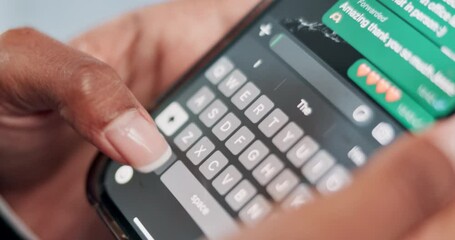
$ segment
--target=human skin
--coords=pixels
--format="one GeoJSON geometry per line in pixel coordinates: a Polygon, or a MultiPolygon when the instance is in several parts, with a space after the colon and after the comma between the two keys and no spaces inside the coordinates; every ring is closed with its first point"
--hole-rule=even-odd
{"type": "MultiPolygon", "coordinates": [[[[140,9],[101,26],[71,41],[68,47],[30,29],[20,29],[7,32],[0,37],[0,192],[19,216],[41,239],[108,239],[113,238],[87,203],[84,188],[86,174],[98,147],[117,161],[139,165],[115,147],[115,141],[106,143],[100,135],[125,111],[135,110],[153,126],[140,105],[148,106],[228,31],[257,1],[253,0],[183,0],[140,9]],[[60,83],[64,80],[75,83],[88,77],[83,83],[75,86],[60,83]],[[4,56],[20,56],[12,59],[4,56]]],[[[425,239],[453,239],[455,235],[452,225],[455,221],[454,189],[455,133],[455,120],[448,120],[418,136],[406,136],[393,146],[377,154],[365,169],[356,174],[354,184],[336,195],[318,199],[309,205],[289,213],[280,213],[256,228],[246,230],[233,238],[246,239],[425,239]]]]}

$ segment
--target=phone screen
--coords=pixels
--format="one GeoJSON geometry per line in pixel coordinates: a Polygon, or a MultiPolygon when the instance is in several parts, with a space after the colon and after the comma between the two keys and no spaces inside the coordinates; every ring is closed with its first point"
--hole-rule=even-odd
{"type": "Polygon", "coordinates": [[[154,173],[142,174],[132,171],[129,167],[110,163],[103,177],[104,192],[103,199],[109,201],[122,220],[120,224],[127,234],[145,239],[178,239],[217,238],[255,224],[266,218],[275,210],[290,211],[311,201],[315,196],[334,193],[352,182],[352,171],[366,164],[371,155],[407,131],[420,132],[453,112],[455,101],[455,0],[343,0],[337,1],[283,0],[274,2],[208,64],[174,90],[152,114],[158,126],[173,148],[174,155],[167,165],[154,173]]]}

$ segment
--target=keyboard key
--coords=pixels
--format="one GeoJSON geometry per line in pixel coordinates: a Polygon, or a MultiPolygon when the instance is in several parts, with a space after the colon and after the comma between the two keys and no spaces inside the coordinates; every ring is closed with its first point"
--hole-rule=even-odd
{"type": "Polygon", "coordinates": [[[226,57],[224,57],[220,59],[205,73],[205,77],[212,83],[216,85],[217,84],[234,69],[234,64],[226,57]]]}
{"type": "Polygon", "coordinates": [[[241,208],[256,194],[257,190],[248,180],[243,180],[240,184],[233,189],[226,197],[226,201],[234,211],[237,211],[241,208]]]}
{"type": "Polygon", "coordinates": [[[254,140],[255,136],[248,128],[244,126],[237,131],[226,143],[226,147],[230,150],[232,154],[237,155],[242,151],[254,140]]]}
{"type": "Polygon", "coordinates": [[[391,124],[383,122],[382,122],[374,128],[372,132],[372,135],[375,140],[383,146],[384,146],[388,145],[394,141],[396,137],[396,133],[395,130],[391,124]]]}
{"type": "Polygon", "coordinates": [[[319,144],[314,141],[311,137],[307,136],[306,136],[287,153],[287,158],[298,168],[299,168],[313,156],[319,149],[319,144]]]}
{"type": "Polygon", "coordinates": [[[303,167],[302,172],[305,177],[313,184],[314,184],[331,168],[335,165],[336,161],[329,153],[324,150],[321,150],[303,167]]]}
{"type": "Polygon", "coordinates": [[[259,129],[263,132],[266,137],[271,137],[288,122],[289,118],[283,111],[279,109],[275,109],[269,116],[267,116],[265,120],[259,125],[259,129]]]}
{"type": "Polygon", "coordinates": [[[212,130],[212,131],[217,137],[220,141],[224,141],[226,139],[240,126],[241,122],[233,113],[230,113],[224,117],[212,130]]]}
{"type": "Polygon", "coordinates": [[[299,126],[293,122],[291,122],[282,130],[274,137],[272,141],[274,144],[280,151],[285,152],[293,145],[303,136],[304,132],[299,126]]]}
{"type": "Polygon", "coordinates": [[[233,166],[231,165],[225,169],[218,177],[216,177],[212,184],[214,188],[218,191],[219,194],[223,195],[225,194],[231,189],[242,179],[242,174],[233,166]]]}
{"type": "Polygon", "coordinates": [[[215,95],[208,87],[204,86],[192,97],[188,100],[187,105],[187,106],[194,114],[198,114],[211,102],[215,99],[215,95]]]}
{"type": "Polygon", "coordinates": [[[167,136],[171,136],[179,130],[188,120],[189,116],[179,103],[173,102],[155,118],[155,122],[159,129],[167,136]]]}
{"type": "Polygon", "coordinates": [[[318,182],[317,187],[318,191],[323,194],[330,194],[338,191],[342,189],[349,184],[350,184],[351,180],[351,176],[348,170],[340,165],[337,165],[329,171],[329,173],[325,176],[318,182]]]}
{"type": "Polygon", "coordinates": [[[286,199],[283,203],[282,207],[286,209],[294,209],[299,207],[313,200],[314,198],[313,194],[311,190],[307,185],[301,184],[286,198],[286,199]]]}
{"type": "Polygon", "coordinates": [[[209,180],[210,180],[217,174],[228,164],[228,159],[219,151],[217,151],[212,155],[201,165],[199,169],[204,176],[209,180]]]}
{"type": "Polygon", "coordinates": [[[215,148],[214,144],[206,137],[204,137],[200,140],[188,151],[186,156],[189,158],[194,165],[197,165],[201,163],[215,148]]]}
{"type": "Polygon", "coordinates": [[[263,186],[264,186],[273,178],[283,169],[284,165],[281,160],[279,160],[275,155],[271,155],[265,159],[253,172],[253,175],[256,180],[263,186]]]}
{"type": "Polygon", "coordinates": [[[226,97],[230,97],[247,81],[247,77],[239,70],[236,70],[230,74],[218,87],[218,88],[226,97]]]}
{"type": "Polygon", "coordinates": [[[272,210],[272,208],[269,202],[261,195],[258,195],[252,199],[240,212],[239,214],[239,218],[245,223],[249,225],[252,225],[264,219],[272,210]]]}
{"type": "Polygon", "coordinates": [[[261,91],[252,82],[248,82],[239,92],[237,92],[231,100],[232,102],[238,109],[243,110],[255,100],[259,95],[261,91]]]}
{"type": "Polygon", "coordinates": [[[240,155],[239,159],[240,161],[247,170],[251,170],[261,161],[268,155],[270,151],[261,141],[257,140],[245,151],[240,155]]]}
{"type": "Polygon", "coordinates": [[[193,175],[181,161],[178,161],[168,170],[162,175],[161,180],[181,205],[197,224],[209,239],[217,239],[231,233],[240,230],[236,222],[217,201],[193,175]]]}
{"type": "Polygon", "coordinates": [[[215,100],[206,110],[203,111],[199,117],[199,118],[204,124],[206,126],[210,128],[211,127],[220,119],[227,113],[228,109],[224,103],[219,100],[215,100]]]}
{"type": "Polygon", "coordinates": [[[364,165],[367,162],[368,158],[367,154],[364,151],[360,146],[355,146],[349,151],[347,155],[350,160],[358,167],[360,167],[364,165]]]}
{"type": "Polygon", "coordinates": [[[275,201],[280,201],[291,192],[296,185],[300,182],[299,178],[290,170],[286,169],[276,178],[267,186],[267,191],[272,197],[275,201]]]}
{"type": "Polygon", "coordinates": [[[202,131],[193,123],[192,123],[186,127],[174,140],[174,142],[181,151],[185,151],[197,141],[202,135],[202,131]]]}
{"type": "Polygon", "coordinates": [[[256,123],[257,123],[263,118],[264,118],[267,113],[271,111],[274,106],[274,104],[269,98],[264,95],[257,100],[245,111],[245,115],[249,118],[251,122],[256,123]]]}

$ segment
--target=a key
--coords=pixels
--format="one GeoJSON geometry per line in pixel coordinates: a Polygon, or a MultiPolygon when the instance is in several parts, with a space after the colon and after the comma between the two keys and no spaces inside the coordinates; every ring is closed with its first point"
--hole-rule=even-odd
{"type": "Polygon", "coordinates": [[[216,85],[217,84],[234,69],[234,65],[229,58],[225,57],[223,57],[220,59],[210,68],[208,70],[205,74],[205,77],[212,83],[216,85]]]}
{"type": "Polygon", "coordinates": [[[171,136],[174,134],[188,121],[189,117],[188,113],[186,112],[178,102],[173,102],[167,107],[155,118],[155,122],[159,129],[167,136],[171,136]]]}
{"type": "Polygon", "coordinates": [[[265,145],[264,143],[259,140],[256,140],[249,148],[240,155],[239,160],[247,170],[251,170],[261,161],[267,156],[270,151],[265,145]]]}
{"type": "Polygon", "coordinates": [[[219,151],[217,151],[209,157],[200,167],[199,169],[202,174],[206,177],[206,179],[210,180],[217,174],[228,164],[228,159],[219,151]]]}
{"type": "Polygon", "coordinates": [[[283,111],[279,109],[275,109],[271,114],[266,117],[264,121],[263,120],[259,126],[259,129],[263,132],[266,137],[271,137],[288,122],[289,118],[283,111]]]}
{"type": "Polygon", "coordinates": [[[331,167],[335,165],[336,161],[329,153],[324,150],[321,150],[303,167],[302,172],[305,177],[312,183],[315,184],[331,167]]]}
{"type": "Polygon", "coordinates": [[[206,137],[204,137],[200,140],[188,151],[186,156],[187,156],[194,165],[197,165],[201,163],[215,148],[214,144],[206,137]]]}
{"type": "Polygon", "coordinates": [[[319,145],[314,139],[309,136],[306,136],[287,153],[287,157],[295,167],[299,168],[313,156],[319,149],[319,145]]]}
{"type": "Polygon", "coordinates": [[[199,114],[207,105],[209,105],[212,100],[214,100],[215,96],[215,95],[208,87],[204,86],[194,95],[189,99],[187,103],[187,107],[195,114],[199,114]]]}
{"type": "Polygon", "coordinates": [[[217,137],[220,141],[224,141],[226,139],[240,126],[241,122],[233,113],[230,113],[224,117],[218,124],[216,124],[212,131],[217,137]]]}
{"type": "Polygon", "coordinates": [[[204,124],[206,126],[210,128],[211,127],[219,120],[225,115],[228,110],[228,109],[224,103],[220,100],[216,100],[206,109],[200,114],[199,118],[204,124]]]}
{"type": "Polygon", "coordinates": [[[227,141],[225,145],[230,150],[232,154],[237,155],[243,150],[254,140],[255,136],[247,127],[242,127],[227,141]]]}
{"type": "Polygon", "coordinates": [[[323,194],[330,194],[339,191],[351,182],[351,176],[348,170],[343,167],[344,166],[338,165],[333,168],[318,182],[317,187],[318,191],[323,194]]]}
{"type": "Polygon", "coordinates": [[[291,171],[288,169],[286,169],[275,178],[267,187],[267,191],[272,197],[275,201],[281,201],[285,196],[289,194],[292,189],[300,182],[299,178],[291,171]]]}
{"type": "Polygon", "coordinates": [[[257,190],[248,180],[243,180],[240,184],[233,189],[226,197],[226,201],[234,211],[238,211],[242,207],[256,194],[257,190]]]}
{"type": "Polygon", "coordinates": [[[267,96],[263,95],[252,104],[245,112],[245,114],[250,121],[254,123],[258,123],[262,118],[264,118],[267,113],[271,111],[274,106],[274,104],[267,96]]]}
{"type": "Polygon", "coordinates": [[[261,92],[258,87],[251,82],[249,82],[233,96],[231,100],[232,102],[238,109],[243,110],[249,105],[258,97],[261,92]]]}
{"type": "Polygon", "coordinates": [[[196,124],[192,123],[189,125],[179,134],[177,136],[174,140],[174,142],[181,151],[185,151],[197,141],[202,135],[202,131],[198,128],[196,124]]]}
{"type": "Polygon", "coordinates": [[[253,172],[253,175],[258,182],[262,185],[264,186],[283,169],[284,165],[281,160],[279,160],[275,155],[271,155],[265,159],[253,172]]]}
{"type": "Polygon", "coordinates": [[[239,214],[239,218],[245,223],[249,225],[252,225],[264,219],[271,212],[272,208],[269,202],[261,195],[258,195],[252,199],[240,212],[239,214]]]}
{"type": "Polygon", "coordinates": [[[313,200],[314,198],[311,188],[304,184],[300,184],[286,199],[282,204],[283,208],[288,209],[294,209],[299,207],[313,200]]]}
{"type": "Polygon", "coordinates": [[[293,145],[303,136],[304,132],[299,126],[293,122],[291,122],[286,126],[274,137],[272,141],[273,143],[280,151],[285,152],[293,145]]]}
{"type": "Polygon", "coordinates": [[[218,88],[226,97],[230,97],[247,81],[247,77],[239,70],[236,70],[230,74],[218,87],[218,88]]]}
{"type": "Polygon", "coordinates": [[[214,188],[215,188],[220,195],[224,195],[242,179],[242,175],[239,170],[232,165],[230,165],[217,177],[215,179],[212,184],[214,188]]]}

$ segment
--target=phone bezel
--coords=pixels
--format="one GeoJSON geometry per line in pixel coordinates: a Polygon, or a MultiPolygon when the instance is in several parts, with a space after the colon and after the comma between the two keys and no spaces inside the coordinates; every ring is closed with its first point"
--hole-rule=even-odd
{"type": "MultiPolygon", "coordinates": [[[[107,193],[103,183],[107,167],[111,160],[106,155],[99,153],[96,157],[89,171],[86,184],[86,190],[88,199],[91,205],[95,207],[96,211],[117,239],[129,239],[129,236],[140,237],[121,213],[107,193]]],[[[178,90],[180,86],[194,78],[197,74],[211,62],[245,31],[249,28],[251,24],[267,10],[273,4],[279,0],[262,0],[236,25],[210,50],[189,70],[165,93],[158,99],[155,104],[151,106],[149,112],[153,112],[158,106],[176,91],[178,90]]]]}

